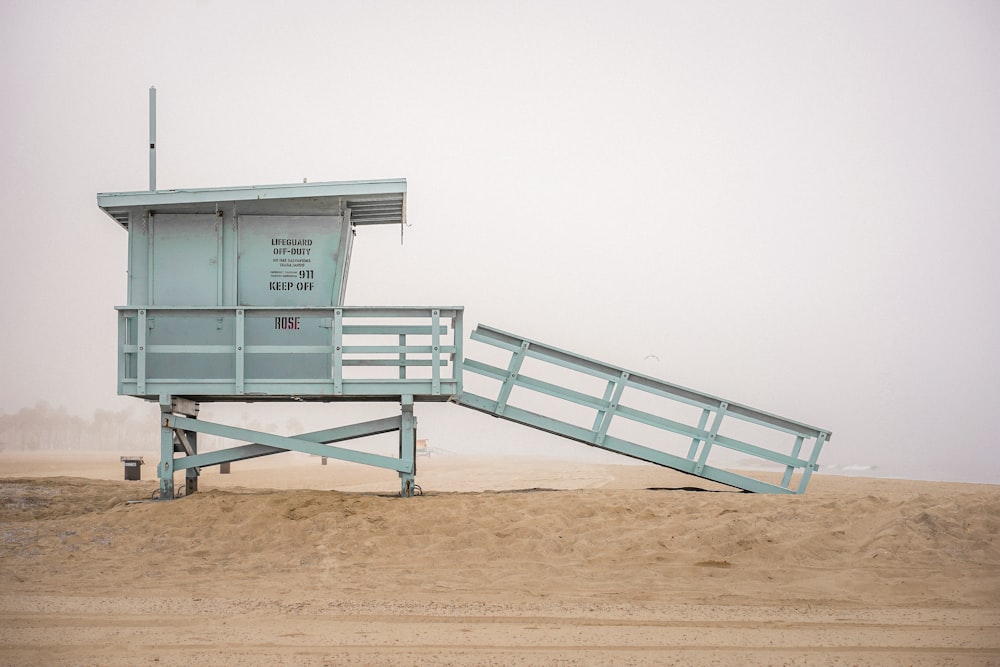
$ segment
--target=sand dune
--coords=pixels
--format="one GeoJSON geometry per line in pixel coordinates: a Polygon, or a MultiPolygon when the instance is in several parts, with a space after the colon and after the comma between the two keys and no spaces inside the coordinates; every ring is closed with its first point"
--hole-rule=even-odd
{"type": "Polygon", "coordinates": [[[156,481],[119,482],[120,464],[109,459],[0,457],[0,664],[398,664],[404,661],[459,665],[502,664],[1000,664],[1000,486],[818,476],[805,496],[781,497],[738,493],[651,466],[579,464],[555,461],[420,460],[423,497],[396,498],[394,475],[340,462],[320,467],[318,460],[263,460],[234,465],[231,476],[206,469],[199,493],[168,503],[147,502],[156,481]]]}

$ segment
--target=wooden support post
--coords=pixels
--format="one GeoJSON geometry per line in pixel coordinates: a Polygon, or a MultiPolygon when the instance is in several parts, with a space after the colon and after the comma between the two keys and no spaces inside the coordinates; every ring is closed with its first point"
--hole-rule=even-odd
{"type": "Polygon", "coordinates": [[[160,461],[157,468],[157,473],[160,485],[158,500],[174,500],[174,485],[173,481],[174,465],[174,432],[170,420],[172,413],[171,397],[163,394],[160,398],[160,461]]]}
{"type": "Polygon", "coordinates": [[[402,413],[399,440],[399,457],[403,470],[398,471],[401,483],[401,497],[411,497],[417,493],[417,487],[415,482],[416,466],[415,460],[416,442],[416,421],[413,410],[413,396],[401,396],[401,407],[402,413]]]}
{"type": "MultiPolygon", "coordinates": [[[[185,469],[185,495],[189,495],[198,491],[198,482],[200,471],[199,467],[194,467],[185,469]]],[[[187,455],[193,456],[198,454],[197,431],[187,431],[187,438],[190,445],[190,451],[187,455]]]]}

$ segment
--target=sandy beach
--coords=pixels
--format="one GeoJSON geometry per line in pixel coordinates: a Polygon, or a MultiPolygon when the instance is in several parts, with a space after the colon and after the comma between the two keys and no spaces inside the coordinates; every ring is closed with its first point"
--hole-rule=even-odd
{"type": "Polygon", "coordinates": [[[1000,486],[817,475],[805,496],[749,495],[653,466],[432,456],[418,459],[421,497],[398,499],[395,473],[287,453],[232,465],[231,475],[205,468],[198,493],[172,502],[148,502],[156,486],[154,461],[148,456],[142,481],[125,482],[117,454],[0,453],[0,665],[393,665],[418,662],[439,665],[1000,665],[1000,486]]]}

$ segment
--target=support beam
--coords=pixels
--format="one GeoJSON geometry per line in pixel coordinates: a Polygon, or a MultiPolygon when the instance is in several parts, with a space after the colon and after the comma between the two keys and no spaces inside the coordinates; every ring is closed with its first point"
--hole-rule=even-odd
{"type": "Polygon", "coordinates": [[[413,410],[413,396],[402,396],[401,401],[401,424],[399,440],[399,454],[400,462],[408,468],[399,472],[401,484],[401,490],[400,495],[404,497],[411,497],[417,493],[417,487],[415,482],[416,466],[415,456],[416,440],[416,421],[413,410]]]}
{"type": "MultiPolygon", "coordinates": [[[[193,431],[176,431],[182,440],[186,442],[185,448],[187,452],[185,459],[190,456],[197,456],[198,452],[198,443],[197,432],[193,431]]],[[[200,473],[200,467],[190,467],[185,470],[185,495],[189,495],[198,491],[198,481],[200,473]]],[[[175,464],[175,470],[177,469],[175,464]]]]}
{"type": "MultiPolygon", "coordinates": [[[[412,467],[394,458],[341,448],[302,439],[275,435],[256,431],[177,416],[164,416],[164,423],[172,428],[181,428],[226,438],[268,446],[274,449],[274,453],[281,451],[295,451],[369,465],[401,472],[409,472],[412,467]]],[[[192,457],[193,461],[177,460],[175,467],[187,467],[200,464],[205,459],[192,457]]],[[[397,428],[376,430],[355,436],[372,435],[397,429],[397,428]]],[[[390,418],[398,424],[400,418],[390,418]]],[[[327,433],[338,430],[330,429],[327,433]]]]}
{"type": "Polygon", "coordinates": [[[174,413],[194,418],[197,417],[200,411],[200,404],[192,400],[176,396],[170,398],[171,412],[174,413]]]}
{"type": "Polygon", "coordinates": [[[198,476],[201,467],[215,465],[291,451],[296,451],[322,457],[324,463],[331,458],[397,471],[401,480],[401,496],[412,496],[420,491],[415,482],[416,464],[416,424],[413,395],[400,395],[401,415],[299,434],[292,438],[196,419],[200,406],[196,402],[166,395],[160,395],[161,460],[157,471],[160,481],[159,499],[166,500],[175,498],[173,474],[184,469],[186,478],[186,494],[198,491],[198,476]],[[388,433],[399,430],[399,458],[367,453],[333,446],[329,443],[388,433]],[[197,433],[202,433],[250,443],[212,452],[198,453],[197,433]],[[176,459],[177,452],[182,452],[187,455],[176,459]]]}
{"type": "MultiPolygon", "coordinates": [[[[160,461],[157,468],[157,475],[159,479],[159,492],[158,499],[163,500],[174,500],[173,466],[174,462],[174,432],[172,428],[164,424],[164,420],[161,416],[160,433],[160,461]]],[[[160,396],[160,409],[162,414],[170,414],[172,410],[171,396],[160,396]]]]}
{"type": "MultiPolygon", "coordinates": [[[[357,424],[301,434],[291,437],[295,440],[307,441],[318,448],[333,442],[338,442],[400,430],[401,417],[390,417],[357,424]]],[[[178,469],[192,466],[208,466],[260,457],[290,451],[289,449],[257,443],[244,445],[205,453],[192,457],[178,460],[175,465],[178,469]]],[[[343,458],[328,452],[350,452],[334,447],[328,447],[325,453],[317,454],[322,457],[343,458]]]]}

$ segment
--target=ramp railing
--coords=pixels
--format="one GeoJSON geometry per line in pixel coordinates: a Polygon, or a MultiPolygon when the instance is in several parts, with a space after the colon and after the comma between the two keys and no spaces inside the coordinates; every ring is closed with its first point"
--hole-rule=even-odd
{"type": "Polygon", "coordinates": [[[464,370],[495,382],[493,399],[470,392],[471,378],[465,380],[463,392],[453,399],[458,404],[600,448],[752,492],[771,493],[804,493],[824,443],[830,439],[831,432],[627,370],[480,324],[470,338],[511,354],[505,367],[465,358],[464,370]],[[762,469],[769,482],[750,476],[745,469],[762,469]],[[741,471],[724,470],[721,464],[741,471]]]}

